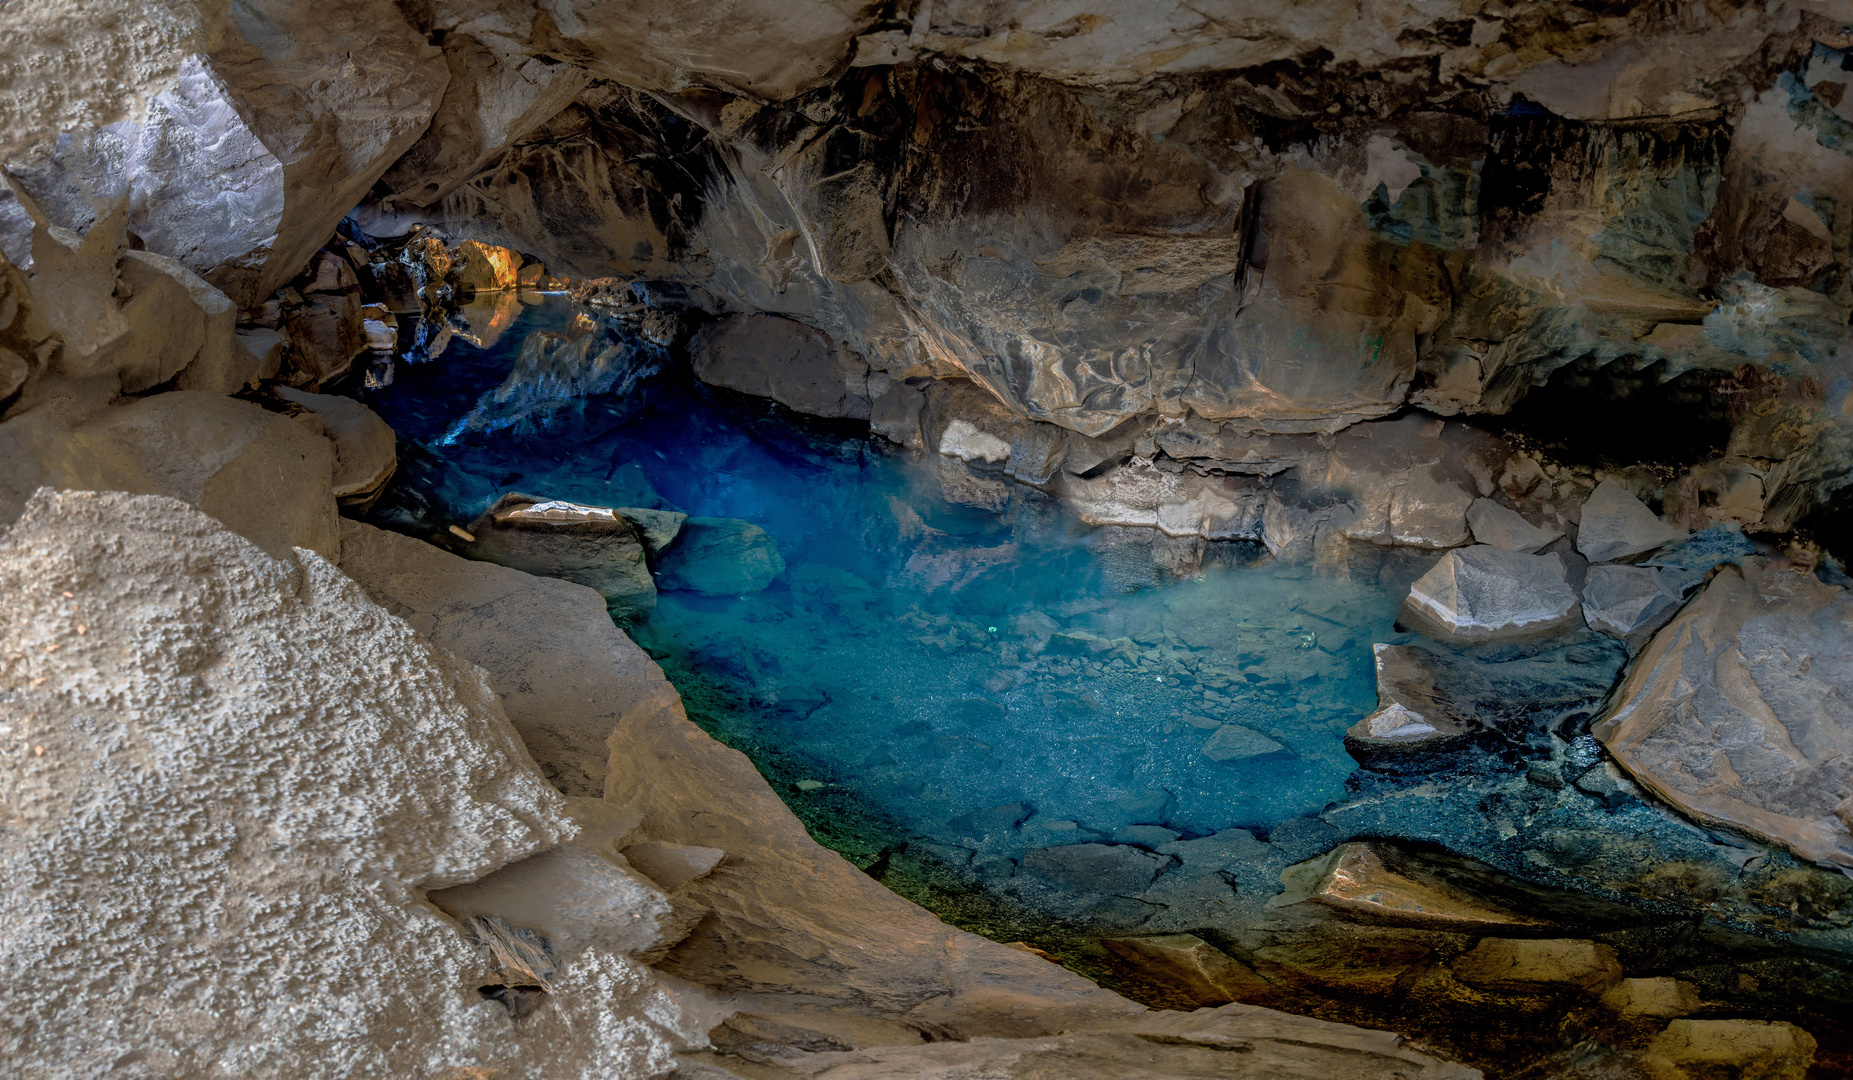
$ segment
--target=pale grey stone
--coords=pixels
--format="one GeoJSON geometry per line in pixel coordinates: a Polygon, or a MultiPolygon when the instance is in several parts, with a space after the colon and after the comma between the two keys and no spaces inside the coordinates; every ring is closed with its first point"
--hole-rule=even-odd
{"type": "Polygon", "coordinates": [[[1578,615],[1578,598],[1566,581],[1563,562],[1555,555],[1525,555],[1484,544],[1452,551],[1413,584],[1399,616],[1402,621],[1439,640],[1463,643],[1548,635],[1574,625],[1578,615]]]}
{"type": "Polygon", "coordinates": [[[360,402],[344,396],[315,394],[280,385],[274,388],[277,395],[316,413],[321,417],[323,434],[334,444],[336,459],[332,493],[345,504],[369,504],[395,472],[397,463],[396,436],[391,427],[372,410],[360,402]]]}
{"type": "Polygon", "coordinates": [[[1491,499],[1481,498],[1475,500],[1467,512],[1467,520],[1476,542],[1526,554],[1536,553],[1563,535],[1562,529],[1539,527],[1514,510],[1508,508],[1491,499]]]}
{"type": "Polygon", "coordinates": [[[1614,478],[1599,483],[1582,506],[1577,541],[1577,550],[1593,563],[1622,559],[1652,551],[1685,536],[1685,531],[1664,522],[1642,503],[1626,485],[1614,478]]]}
{"type": "Polygon", "coordinates": [[[1679,609],[1682,599],[1679,590],[1666,584],[1660,570],[1645,567],[1604,564],[1590,567],[1583,588],[1583,614],[1590,629],[1623,639],[1638,648],[1650,634],[1668,621],[1679,609]]]}

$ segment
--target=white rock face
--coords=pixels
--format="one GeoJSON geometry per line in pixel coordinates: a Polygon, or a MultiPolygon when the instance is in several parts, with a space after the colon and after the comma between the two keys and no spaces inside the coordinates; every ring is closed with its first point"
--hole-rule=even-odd
{"type": "Polygon", "coordinates": [[[1401,610],[1401,620],[1439,640],[1462,643],[1542,635],[1573,625],[1580,607],[1577,595],[1567,582],[1563,562],[1555,554],[1535,557],[1482,544],[1449,552],[1435,567],[1415,582],[1401,610]]]}
{"type": "Polygon", "coordinates": [[[551,847],[574,832],[563,800],[533,768],[480,671],[421,640],[319,556],[301,551],[276,560],[175,499],[45,491],[0,543],[6,690],[0,692],[0,925],[0,963],[33,976],[0,987],[0,1053],[16,1076],[431,1076],[493,1071],[565,1077],[641,1076],[668,1070],[672,1051],[700,1033],[675,1031],[682,1014],[643,967],[595,943],[557,975],[546,1005],[520,1024],[478,991],[506,977],[458,926],[421,902],[421,890],[458,885],[551,847]]]}

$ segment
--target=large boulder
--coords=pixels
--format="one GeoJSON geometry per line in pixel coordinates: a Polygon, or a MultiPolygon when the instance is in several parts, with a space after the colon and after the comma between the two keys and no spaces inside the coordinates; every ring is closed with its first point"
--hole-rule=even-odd
{"type": "Polygon", "coordinates": [[[828,417],[869,418],[868,366],[857,354],[837,348],[825,335],[799,322],[774,315],[732,315],[701,329],[691,346],[695,374],[704,382],[774,399],[799,412],[828,417]]]}
{"type": "Polygon", "coordinates": [[[1649,552],[1685,537],[1684,530],[1664,522],[1639,500],[1625,484],[1612,478],[1599,483],[1582,507],[1577,540],[1578,551],[1593,563],[1623,559],[1649,552]]]}
{"type": "MultiPolygon", "coordinates": [[[[122,52],[139,35],[173,51],[142,58],[135,88],[110,87],[122,112],[92,117],[16,150],[7,163],[54,223],[81,234],[91,229],[94,197],[127,198],[129,225],[150,250],[178,261],[244,306],[256,304],[292,276],[381,175],[426,130],[449,77],[441,53],[412,28],[390,0],[336,0],[311,6],[279,0],[250,4],[241,18],[178,17],[173,13],[110,17],[102,56],[122,52]]],[[[51,76],[60,66],[27,65],[34,83],[51,76]]],[[[26,22],[26,43],[58,30],[26,22]]]]}
{"type": "MultiPolygon", "coordinates": [[[[699,1031],[646,968],[598,940],[555,965],[546,1004],[519,1023],[487,993],[518,978],[482,937],[437,914],[422,898],[547,850],[578,831],[561,797],[537,774],[479,670],[422,640],[320,556],[301,550],[273,558],[197,511],[169,498],[86,492],[41,493],[0,542],[0,585],[11,599],[0,619],[0,639],[11,668],[0,700],[7,828],[1,834],[0,961],[34,977],[0,986],[0,1051],[17,1075],[69,1075],[74,1068],[165,1075],[464,1075],[484,1070],[621,1076],[661,1074],[699,1031]]],[[[641,901],[603,921],[629,933],[650,905],[641,901]]]]}
{"type": "Polygon", "coordinates": [[[323,433],[334,445],[336,458],[332,492],[342,504],[364,510],[376,500],[397,468],[396,436],[391,427],[372,410],[360,402],[345,396],[314,394],[284,386],[276,386],[277,395],[300,406],[319,419],[323,433]]]}
{"type": "Polygon", "coordinates": [[[1469,508],[1466,517],[1476,542],[1527,554],[1537,553],[1563,535],[1561,529],[1536,526],[1516,511],[1487,498],[1475,499],[1469,508]]]}
{"type": "Polygon", "coordinates": [[[775,539],[761,527],[739,519],[692,517],[687,518],[674,542],[662,554],[657,567],[661,588],[692,591],[706,595],[742,595],[764,591],[786,568],[775,539]]]}
{"type": "Polygon", "coordinates": [[[1683,599],[1680,591],[1658,568],[1604,564],[1590,567],[1582,591],[1584,618],[1591,629],[1623,640],[1636,649],[1678,611],[1683,599]]]}
{"type": "Polygon", "coordinates": [[[465,548],[466,555],[528,572],[575,582],[597,590],[619,613],[638,614],[654,608],[657,588],[647,565],[643,538],[634,524],[611,509],[509,492],[469,526],[473,537],[465,548]]]}
{"type": "Polygon", "coordinates": [[[103,408],[72,425],[51,402],[0,424],[0,453],[12,466],[0,474],[0,519],[16,516],[36,487],[169,495],[199,508],[266,550],[280,556],[299,546],[333,557],[338,550],[337,511],[333,490],[335,447],[307,424],[248,402],[202,391],[174,391],[103,408]]]}
{"type": "Polygon", "coordinates": [[[1477,545],[1452,551],[1413,584],[1398,619],[1435,639],[1458,644],[1545,636],[1573,626],[1577,620],[1579,599],[1568,583],[1562,559],[1556,555],[1528,555],[1487,545],[1477,545]]]}
{"type": "Polygon", "coordinates": [[[1646,645],[1594,732],[1629,774],[1673,806],[1704,824],[1752,835],[1790,849],[1803,858],[1853,869],[1853,799],[1848,799],[1846,747],[1853,738],[1853,720],[1842,703],[1853,690],[1853,596],[1790,564],[1750,558],[1740,567],[1722,566],[1706,589],[1646,645]]]}

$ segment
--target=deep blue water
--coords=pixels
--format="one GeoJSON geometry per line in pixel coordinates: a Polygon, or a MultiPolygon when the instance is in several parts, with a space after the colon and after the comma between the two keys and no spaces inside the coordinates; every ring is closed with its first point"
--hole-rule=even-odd
{"type": "Polygon", "coordinates": [[[1147,843],[1241,826],[1264,831],[1341,799],[1355,764],[1342,747],[1343,731],[1375,706],[1370,643],[1408,640],[1392,628],[1398,604],[1434,554],[1381,552],[1369,573],[1337,577],[1273,563],[1248,545],[1190,545],[1143,530],[1090,528],[1040,492],[1018,486],[1002,512],[949,502],[939,482],[939,466],[869,435],[863,425],[816,422],[768,402],[700,386],[669,358],[575,317],[562,299],[529,308],[486,349],[458,340],[437,361],[399,366],[394,384],[369,395],[374,408],[411,444],[414,481],[456,521],[467,522],[505,490],[606,505],[669,507],[700,516],[745,518],[776,537],[789,569],[768,591],[739,598],[664,592],[654,613],[629,628],[734,745],[780,758],[786,798],[843,797],[915,834],[1012,855],[1029,848],[1102,837],[1147,843]],[[1204,747],[1228,723],[1218,745],[1271,751],[1215,761],[1204,747]],[[529,337],[536,331],[562,332],[567,341],[529,337]],[[1075,631],[1112,644],[1099,652],[1075,631]]]}

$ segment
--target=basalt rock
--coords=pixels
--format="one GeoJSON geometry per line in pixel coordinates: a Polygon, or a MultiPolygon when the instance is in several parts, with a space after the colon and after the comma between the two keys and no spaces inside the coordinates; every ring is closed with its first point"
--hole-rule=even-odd
{"type": "Polygon", "coordinates": [[[1752,558],[1739,567],[1723,566],[1701,594],[1647,644],[1595,732],[1629,774],[1671,805],[1707,825],[1752,834],[1820,862],[1853,868],[1853,825],[1849,825],[1847,758],[1842,750],[1849,720],[1838,704],[1853,673],[1848,637],[1853,601],[1844,592],[1788,565],[1752,558]]]}
{"type": "Polygon", "coordinates": [[[348,397],[310,393],[279,385],[274,391],[282,398],[301,406],[319,419],[322,432],[334,445],[336,459],[333,480],[333,494],[344,505],[364,510],[373,504],[397,469],[396,436],[390,426],[368,407],[348,397]]]}
{"type": "Polygon", "coordinates": [[[836,348],[825,336],[801,323],[771,315],[732,316],[702,329],[691,346],[695,374],[705,382],[770,398],[799,411],[821,416],[867,419],[871,413],[867,387],[868,367],[859,357],[836,348]]]}
{"type": "Polygon", "coordinates": [[[1430,636],[1445,642],[1468,643],[1547,636],[1574,625],[1578,614],[1579,599],[1566,580],[1563,561],[1556,555],[1526,555],[1483,544],[1450,552],[1413,586],[1398,618],[1430,636]]]}
{"type": "Polygon", "coordinates": [[[642,613],[655,606],[656,586],[646,562],[643,537],[632,523],[609,508],[584,505],[510,492],[494,504],[468,528],[473,537],[464,549],[469,556],[535,574],[559,578],[588,586],[603,595],[616,611],[628,614],[642,613]]]}
{"type": "Polygon", "coordinates": [[[662,588],[689,590],[708,595],[739,595],[763,591],[786,569],[774,538],[757,525],[735,519],[693,517],[684,521],[676,541],[659,557],[658,574],[662,588]]]}

